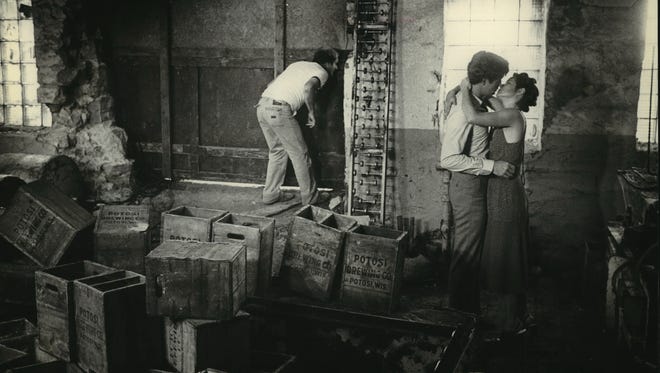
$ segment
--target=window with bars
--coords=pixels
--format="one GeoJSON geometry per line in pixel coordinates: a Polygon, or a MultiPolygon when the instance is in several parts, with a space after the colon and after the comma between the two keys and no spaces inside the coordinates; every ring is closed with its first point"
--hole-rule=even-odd
{"type": "Polygon", "coordinates": [[[526,152],[541,150],[541,137],[544,107],[545,65],[545,36],[549,0],[445,0],[444,17],[444,56],[442,86],[440,90],[440,102],[443,102],[447,91],[455,87],[467,74],[467,65],[473,55],[482,49],[498,54],[508,60],[510,73],[503,81],[509,78],[513,72],[525,72],[537,80],[537,84],[540,94],[537,101],[537,106],[531,108],[525,115],[527,119],[526,152]]]}
{"type": "Polygon", "coordinates": [[[658,135],[657,131],[658,83],[658,44],[657,31],[658,27],[657,14],[657,1],[653,0],[648,0],[648,4],[645,35],[645,46],[644,57],[640,81],[640,95],[638,103],[637,116],[637,125],[636,136],[638,144],[646,146],[646,144],[654,144],[657,150],[658,135]]]}
{"type": "Polygon", "coordinates": [[[52,121],[50,110],[44,105],[39,104],[37,97],[38,84],[37,79],[37,69],[34,51],[34,32],[33,21],[31,17],[31,0],[0,0],[0,125],[24,126],[50,126],[52,121]]]}

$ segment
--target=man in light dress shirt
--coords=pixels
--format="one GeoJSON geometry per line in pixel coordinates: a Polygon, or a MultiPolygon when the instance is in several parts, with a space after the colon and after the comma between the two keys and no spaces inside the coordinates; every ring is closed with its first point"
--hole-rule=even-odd
{"type": "Polygon", "coordinates": [[[318,203],[319,194],[313,172],[311,159],[299,125],[294,117],[299,108],[306,104],[309,112],[307,126],[313,128],[316,124],[315,98],[318,91],[337,70],[338,54],[334,49],[320,49],[316,51],[312,62],[306,61],[295,62],[288,66],[275,80],[271,82],[263,93],[257,107],[258,120],[269,148],[269,158],[266,179],[262,197],[265,204],[271,204],[293,198],[293,196],[283,194],[280,189],[284,182],[288,158],[291,160],[300,189],[302,205],[318,203]]]}
{"type": "Polygon", "coordinates": [[[448,287],[450,307],[468,312],[479,313],[479,268],[486,222],[486,199],[487,175],[510,177],[515,170],[514,166],[506,162],[486,159],[489,143],[489,136],[487,128],[469,124],[461,108],[461,100],[469,99],[478,105],[494,94],[501,84],[502,77],[508,73],[508,62],[500,56],[489,52],[482,51],[475,54],[468,65],[468,77],[472,86],[473,97],[462,97],[458,95],[458,104],[452,107],[445,121],[446,128],[442,144],[440,166],[452,172],[449,188],[449,197],[453,218],[453,230],[448,287]]]}

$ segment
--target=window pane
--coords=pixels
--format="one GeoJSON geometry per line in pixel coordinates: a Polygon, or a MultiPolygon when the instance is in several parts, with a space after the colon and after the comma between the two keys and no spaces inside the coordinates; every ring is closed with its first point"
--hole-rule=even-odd
{"type": "MultiPolygon", "coordinates": [[[[639,142],[646,143],[648,142],[649,126],[649,119],[643,118],[638,120],[637,129],[637,139],[639,142]]],[[[657,119],[652,119],[650,123],[651,143],[658,143],[657,130],[657,119]]]]}
{"type": "Polygon", "coordinates": [[[480,20],[493,20],[494,6],[494,0],[471,0],[470,17],[471,21],[480,20]]]}
{"type": "Polygon", "coordinates": [[[520,0],[495,0],[494,15],[494,19],[499,20],[518,20],[519,16],[519,6],[520,0]]]}
{"type": "Polygon", "coordinates": [[[520,20],[543,20],[543,0],[520,0],[520,20]]]}
{"type": "Polygon", "coordinates": [[[457,47],[445,48],[445,54],[444,69],[460,69],[466,71],[467,65],[474,54],[484,48],[477,46],[455,46],[457,47]]]}
{"type": "Polygon", "coordinates": [[[542,45],[544,40],[543,29],[543,23],[540,21],[521,21],[519,24],[519,35],[518,44],[524,46],[531,46],[542,45]]]}
{"type": "Polygon", "coordinates": [[[444,14],[445,12],[445,20],[451,21],[452,20],[470,20],[470,0],[446,0],[445,3],[444,14]]]}
{"type": "Polygon", "coordinates": [[[472,45],[483,45],[487,46],[492,45],[516,45],[518,39],[517,22],[505,21],[490,21],[488,22],[473,22],[471,31],[472,45]]]}
{"type": "Polygon", "coordinates": [[[646,118],[650,117],[653,118],[657,118],[657,103],[658,97],[656,93],[652,97],[652,106],[651,103],[651,96],[647,95],[641,95],[638,104],[638,118],[646,118]]]}
{"type": "Polygon", "coordinates": [[[469,22],[461,21],[450,21],[445,23],[445,37],[447,41],[447,45],[469,45],[470,39],[470,31],[471,25],[469,22]]]}

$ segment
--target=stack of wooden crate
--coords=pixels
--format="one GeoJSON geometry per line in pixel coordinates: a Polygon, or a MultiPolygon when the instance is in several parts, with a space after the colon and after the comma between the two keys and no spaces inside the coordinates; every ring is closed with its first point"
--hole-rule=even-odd
{"type": "Polygon", "coordinates": [[[94,231],[94,260],[99,263],[118,268],[144,274],[144,258],[152,249],[154,230],[150,223],[150,210],[148,205],[106,205],[99,208],[94,231]]]}
{"type": "Polygon", "coordinates": [[[147,314],[164,318],[166,361],[179,372],[197,372],[206,368],[220,368],[238,372],[246,372],[249,362],[249,315],[238,310],[247,296],[247,261],[246,238],[261,240],[260,236],[254,237],[247,232],[223,231],[227,239],[211,242],[214,237],[213,230],[217,222],[227,215],[227,211],[181,206],[162,213],[162,243],[145,257],[145,267],[147,282],[147,314]]]}
{"type": "Polygon", "coordinates": [[[120,270],[89,261],[83,261],[42,270],[36,272],[35,289],[37,300],[37,322],[39,334],[38,349],[64,361],[72,363],[84,371],[91,372],[129,371],[139,367],[144,367],[144,344],[140,342],[145,334],[145,281],[144,276],[130,271],[120,270]]]}
{"type": "Polygon", "coordinates": [[[280,274],[280,279],[287,288],[300,294],[323,301],[330,301],[332,289],[338,266],[342,257],[345,233],[356,226],[357,222],[353,219],[336,214],[330,211],[314,206],[305,206],[296,212],[289,228],[280,274]]]}
{"type": "Polygon", "coordinates": [[[70,198],[49,184],[41,181],[37,181],[21,186],[13,197],[11,204],[4,214],[0,215],[0,234],[3,238],[36,264],[42,267],[52,267],[62,261],[85,257],[89,248],[88,244],[94,219],[92,215],[70,198]]]}
{"type": "Polygon", "coordinates": [[[407,232],[384,228],[361,225],[354,219],[313,206],[305,206],[296,212],[289,229],[280,276],[285,287],[297,293],[322,301],[329,301],[336,297],[342,305],[366,311],[388,314],[394,311],[398,304],[400,284],[402,279],[404,258],[408,243],[407,232]],[[336,287],[340,288],[338,296],[333,291],[336,287]]]}
{"type": "Polygon", "coordinates": [[[213,223],[212,227],[213,235],[213,242],[242,242],[246,245],[247,255],[247,294],[251,296],[256,294],[261,295],[265,294],[270,286],[272,274],[272,264],[275,220],[272,218],[232,213],[228,213],[213,223]]]}

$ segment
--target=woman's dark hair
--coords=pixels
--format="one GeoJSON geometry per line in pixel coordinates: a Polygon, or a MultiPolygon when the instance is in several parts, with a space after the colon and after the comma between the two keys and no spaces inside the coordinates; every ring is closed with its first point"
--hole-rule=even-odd
{"type": "Polygon", "coordinates": [[[514,73],[513,77],[515,81],[516,90],[523,88],[525,89],[524,93],[520,100],[516,103],[519,109],[524,112],[528,112],[530,106],[536,106],[539,93],[538,89],[536,86],[536,79],[529,77],[527,73],[514,73]]]}
{"type": "Polygon", "coordinates": [[[336,50],[332,49],[318,49],[314,54],[313,58],[313,62],[315,62],[321,65],[328,63],[333,64],[338,57],[338,54],[336,50]]]}
{"type": "Polygon", "coordinates": [[[501,79],[509,72],[509,66],[508,61],[498,55],[491,52],[483,51],[478,51],[472,58],[467,67],[469,81],[473,84],[480,83],[484,78],[491,82],[501,79]]]}

